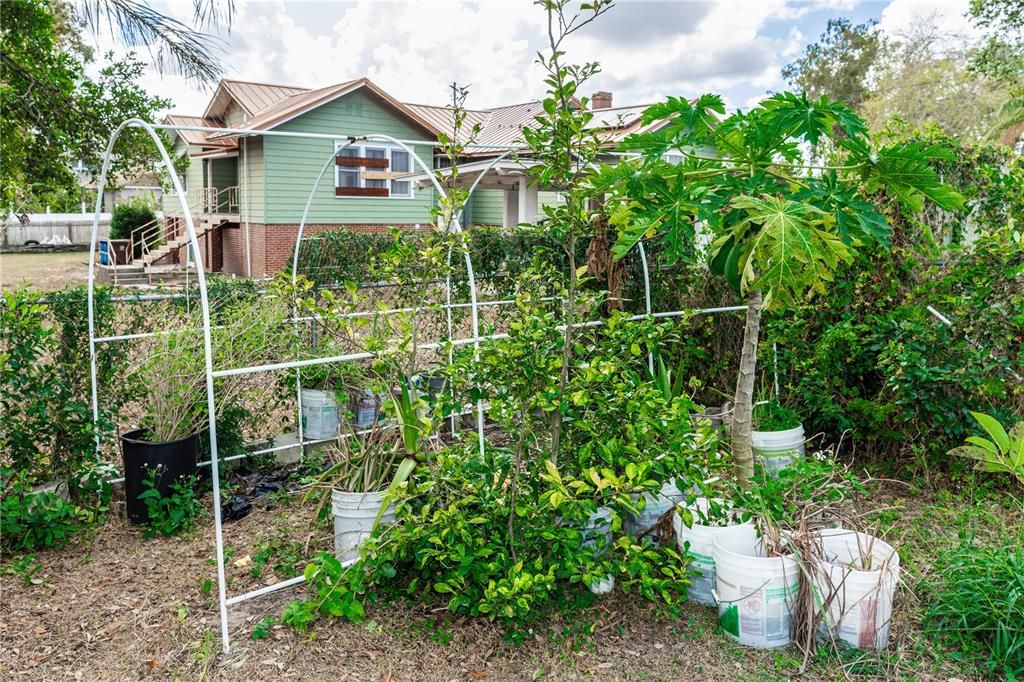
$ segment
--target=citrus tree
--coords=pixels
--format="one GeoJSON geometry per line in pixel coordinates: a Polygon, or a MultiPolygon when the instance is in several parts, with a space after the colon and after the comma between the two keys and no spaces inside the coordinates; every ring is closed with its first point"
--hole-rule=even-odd
{"type": "Polygon", "coordinates": [[[721,97],[709,94],[692,101],[675,97],[646,109],[643,125],[660,127],[627,137],[622,148],[634,156],[602,172],[602,184],[609,194],[610,220],[620,231],[614,253],[619,259],[641,240],[660,240],[673,259],[695,258],[698,231],[711,239],[706,254],[711,272],[720,276],[747,302],[746,323],[734,399],[732,439],[737,479],[743,482],[752,476],[751,417],[761,313],[764,308],[784,308],[816,294],[824,294],[838,266],[851,261],[856,248],[887,245],[892,228],[871,199],[887,197],[908,216],[920,211],[928,200],[949,211],[961,207],[964,199],[942,183],[931,164],[951,156],[944,147],[917,141],[880,146],[871,141],[864,121],[846,106],[823,97],[812,101],[805,95],[786,92],[769,97],[748,111],[727,115],[721,97]],[[814,165],[805,161],[811,150],[830,149],[836,165],[814,165]]]}

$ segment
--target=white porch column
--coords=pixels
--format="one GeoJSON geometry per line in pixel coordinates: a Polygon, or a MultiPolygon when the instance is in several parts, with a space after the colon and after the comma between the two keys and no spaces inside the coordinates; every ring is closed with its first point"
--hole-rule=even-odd
{"type": "Polygon", "coordinates": [[[503,228],[512,228],[517,226],[519,222],[519,192],[516,190],[506,189],[502,192],[503,200],[503,228]]]}
{"type": "Polygon", "coordinates": [[[518,213],[520,222],[529,223],[534,223],[537,217],[539,208],[538,197],[538,190],[536,186],[531,186],[527,177],[521,177],[519,180],[518,203],[518,213]]]}

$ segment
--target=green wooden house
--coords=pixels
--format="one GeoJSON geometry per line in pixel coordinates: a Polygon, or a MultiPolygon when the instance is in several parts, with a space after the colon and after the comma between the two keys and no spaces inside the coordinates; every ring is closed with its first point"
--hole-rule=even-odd
{"type": "MultiPolygon", "coordinates": [[[[258,277],[276,273],[290,261],[300,221],[311,189],[316,184],[304,234],[341,227],[357,231],[385,231],[389,225],[410,229],[430,229],[437,196],[423,169],[439,167],[434,141],[440,132],[452,130],[450,108],[402,103],[365,78],[317,89],[313,89],[222,79],[202,116],[168,115],[167,123],[181,127],[171,133],[177,155],[190,157],[182,179],[200,239],[206,269],[258,277]],[[349,136],[358,137],[379,134],[417,143],[412,146],[422,165],[403,148],[386,142],[359,141],[338,150],[349,136]],[[315,133],[326,137],[312,138],[238,133],[233,130],[315,133]],[[318,185],[316,180],[326,164],[327,169],[318,185]]],[[[529,186],[521,162],[505,161],[489,167],[500,148],[521,143],[521,130],[541,110],[539,101],[468,112],[469,124],[480,123],[479,144],[493,146],[469,150],[459,176],[468,184],[484,173],[463,214],[464,225],[513,226],[535,220],[543,203],[559,200],[556,194],[529,186]]],[[[162,202],[167,227],[161,244],[146,250],[146,265],[180,259],[185,241],[180,200],[169,192],[162,202]]],[[[611,143],[640,128],[640,107],[613,108],[609,93],[597,93],[592,100],[596,122],[611,143]]]]}

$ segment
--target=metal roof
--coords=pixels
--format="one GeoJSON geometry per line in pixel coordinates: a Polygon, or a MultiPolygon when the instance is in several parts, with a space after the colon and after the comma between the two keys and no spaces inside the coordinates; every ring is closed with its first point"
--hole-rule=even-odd
{"type": "MultiPolygon", "coordinates": [[[[211,146],[225,148],[232,148],[237,147],[237,141],[233,139],[226,139],[212,140],[207,137],[211,134],[199,131],[178,130],[174,132],[189,145],[202,146],[211,146]]],[[[166,122],[175,125],[199,127],[219,127],[223,124],[218,120],[201,117],[172,114],[165,117],[166,122]]]]}
{"type": "Polygon", "coordinates": [[[283,99],[309,90],[308,88],[228,79],[222,79],[218,85],[204,114],[208,118],[222,118],[231,100],[236,101],[249,117],[253,116],[277,102],[283,99]]]}
{"type": "MultiPolygon", "coordinates": [[[[313,89],[224,79],[218,86],[205,117],[174,116],[175,121],[184,124],[224,127],[212,112],[224,112],[232,98],[250,115],[244,127],[255,130],[268,130],[306,112],[363,87],[432,135],[451,130],[453,126],[452,107],[405,103],[399,102],[365,77],[317,89],[313,89]]],[[[543,111],[540,100],[487,109],[467,109],[465,137],[473,126],[480,126],[474,144],[479,146],[466,151],[467,156],[493,156],[496,150],[485,147],[505,148],[524,144],[522,129],[534,123],[535,117],[543,111]]],[[[659,128],[664,122],[642,125],[642,114],[648,105],[634,105],[595,110],[587,128],[597,131],[602,142],[613,145],[632,133],[659,128]]],[[[180,135],[191,144],[221,146],[237,146],[232,133],[187,133],[183,130],[180,135]]],[[[338,131],[344,133],[359,131],[338,131]]]]}

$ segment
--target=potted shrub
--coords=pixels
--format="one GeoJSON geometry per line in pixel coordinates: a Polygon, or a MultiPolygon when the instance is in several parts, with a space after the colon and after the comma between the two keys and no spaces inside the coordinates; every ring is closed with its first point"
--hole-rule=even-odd
{"type": "Polygon", "coordinates": [[[158,334],[151,338],[148,357],[139,365],[141,389],[145,391],[144,408],[140,427],[124,433],[120,437],[124,468],[126,507],[129,520],[135,523],[145,523],[148,519],[146,503],[138,498],[145,491],[144,480],[153,475],[153,487],[163,495],[169,494],[173,483],[195,474],[198,450],[198,435],[205,423],[206,412],[204,360],[201,333],[193,328],[158,334]]]}
{"type": "Polygon", "coordinates": [[[684,503],[678,506],[673,517],[673,529],[679,549],[691,558],[691,583],[688,589],[688,600],[707,606],[715,606],[716,572],[713,547],[714,538],[723,528],[750,524],[749,515],[735,509],[729,501],[720,498],[690,495],[684,503]]]}
{"type": "MultiPolygon", "coordinates": [[[[219,420],[228,409],[241,403],[243,394],[253,387],[244,374],[218,379],[215,388],[216,414],[208,414],[203,333],[185,312],[172,305],[154,309],[151,314],[156,328],[167,329],[151,337],[138,364],[138,385],[143,393],[143,411],[138,427],[120,436],[124,468],[126,504],[129,520],[143,524],[148,518],[146,504],[138,499],[145,489],[143,481],[152,474],[154,487],[163,496],[168,496],[174,483],[195,474],[200,437],[208,428],[210,416],[219,420]]],[[[286,323],[287,310],[273,299],[253,297],[233,301],[216,310],[216,326],[211,330],[214,368],[234,368],[261,364],[289,356],[291,337],[286,323]]]]}
{"type": "Polygon", "coordinates": [[[753,409],[753,430],[750,435],[754,454],[764,465],[766,470],[776,472],[787,467],[795,458],[805,456],[805,433],[799,416],[792,410],[772,400],[758,402],[753,409]]]}
{"type": "Polygon", "coordinates": [[[339,561],[352,563],[359,557],[360,546],[379,523],[392,523],[395,519],[393,500],[398,487],[409,477],[417,462],[426,460],[425,445],[431,430],[431,420],[424,415],[423,406],[414,387],[407,383],[402,386],[401,397],[391,398],[398,423],[397,429],[375,426],[363,434],[351,433],[339,438],[334,453],[334,463],[318,477],[307,499],[319,489],[330,489],[336,553],[339,561]]]}
{"type": "Polygon", "coordinates": [[[895,591],[899,578],[899,555],[892,546],[870,535],[846,529],[833,528],[820,530],[817,535],[816,559],[811,566],[815,594],[820,596],[820,613],[822,628],[831,640],[841,640],[855,648],[883,650],[887,645],[895,591]]]}

